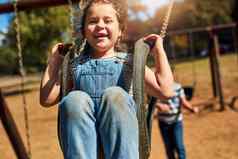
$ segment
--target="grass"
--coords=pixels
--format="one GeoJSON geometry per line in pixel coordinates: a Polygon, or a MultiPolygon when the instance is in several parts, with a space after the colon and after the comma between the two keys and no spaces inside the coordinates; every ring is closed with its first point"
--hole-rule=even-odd
{"type": "MultiPolygon", "coordinates": [[[[175,79],[183,85],[192,85],[194,81],[195,83],[196,81],[196,89],[197,91],[195,95],[200,98],[204,98],[212,97],[212,86],[211,75],[209,59],[205,58],[203,59],[194,60],[193,62],[189,61],[175,64],[175,79]]],[[[237,55],[235,54],[228,54],[226,55],[222,55],[220,58],[220,66],[221,80],[223,88],[224,93],[227,97],[228,96],[233,92],[234,93],[238,89],[238,85],[234,83],[238,82],[238,66],[237,55]]]]}

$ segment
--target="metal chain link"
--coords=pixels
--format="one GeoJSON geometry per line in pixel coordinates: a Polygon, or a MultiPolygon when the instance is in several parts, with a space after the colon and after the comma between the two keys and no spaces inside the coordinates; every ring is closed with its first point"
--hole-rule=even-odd
{"type": "Polygon", "coordinates": [[[14,0],[13,3],[14,7],[15,19],[14,19],[16,35],[17,45],[17,58],[19,67],[19,71],[21,78],[21,83],[22,101],[24,111],[24,115],[25,125],[26,135],[28,151],[28,155],[29,159],[31,159],[32,154],[31,151],[30,133],[29,123],[28,112],[26,98],[24,91],[25,87],[24,85],[26,74],[23,64],[22,49],[21,43],[20,28],[19,18],[17,4],[17,0],[14,0]]]}
{"type": "Polygon", "coordinates": [[[80,2],[74,2],[71,0],[67,0],[69,4],[70,10],[70,17],[72,33],[73,43],[76,45],[81,46],[83,40],[83,36],[81,31],[82,29],[82,21],[83,9],[81,8],[83,3],[85,2],[81,0],[80,2]]]}
{"type": "Polygon", "coordinates": [[[164,18],[161,30],[159,35],[163,38],[166,36],[168,26],[170,17],[172,12],[172,9],[174,4],[174,0],[170,0],[170,1],[167,12],[164,18]]]}
{"type": "Polygon", "coordinates": [[[73,7],[72,9],[73,2],[71,0],[67,0],[67,1],[69,5],[70,12],[71,24],[70,23],[71,26],[72,31],[73,29],[72,17],[73,15],[73,7]]]}

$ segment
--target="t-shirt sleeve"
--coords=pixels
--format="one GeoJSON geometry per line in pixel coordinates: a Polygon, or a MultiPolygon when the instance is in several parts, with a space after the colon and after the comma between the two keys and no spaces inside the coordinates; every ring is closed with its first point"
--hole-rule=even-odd
{"type": "Polygon", "coordinates": [[[185,93],[183,88],[180,84],[179,88],[180,86],[179,91],[179,96],[181,97],[185,97],[185,93]]]}

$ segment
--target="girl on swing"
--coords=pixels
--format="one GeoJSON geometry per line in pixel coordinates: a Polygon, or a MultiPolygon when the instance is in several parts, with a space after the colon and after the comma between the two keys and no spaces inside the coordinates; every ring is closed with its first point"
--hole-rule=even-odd
{"type": "MultiPolygon", "coordinates": [[[[92,0],[92,2],[86,7],[84,11],[82,32],[86,40],[89,47],[85,48],[84,53],[71,61],[71,68],[72,80],[68,82],[72,85],[72,90],[64,97],[59,102],[60,96],[60,79],[58,73],[64,57],[60,53],[58,48],[64,44],[59,43],[54,46],[52,50],[52,54],[49,60],[48,65],[43,75],[40,90],[40,104],[46,107],[59,103],[60,126],[59,135],[61,145],[63,153],[65,159],[97,159],[99,142],[101,143],[104,153],[105,159],[139,159],[138,127],[138,123],[136,115],[137,107],[126,86],[126,77],[132,76],[123,72],[124,66],[132,67],[131,61],[132,56],[126,53],[117,52],[117,46],[121,39],[125,30],[125,20],[127,16],[127,6],[125,0],[92,0]]],[[[155,70],[154,72],[146,66],[145,81],[148,94],[155,97],[166,99],[174,95],[171,88],[173,82],[173,78],[163,45],[163,39],[158,35],[153,34],[143,37],[146,43],[153,44],[151,51],[155,60],[155,70]]]]}

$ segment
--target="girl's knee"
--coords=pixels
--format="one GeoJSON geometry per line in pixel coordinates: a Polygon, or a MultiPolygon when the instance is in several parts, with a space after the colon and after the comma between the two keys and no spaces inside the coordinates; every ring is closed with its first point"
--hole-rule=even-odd
{"type": "Polygon", "coordinates": [[[126,91],[119,87],[110,87],[105,90],[103,94],[102,101],[103,103],[107,103],[107,109],[109,109],[112,114],[122,114],[122,116],[124,116],[130,112],[133,112],[134,115],[135,111],[136,113],[135,106],[134,102],[132,98],[126,91]]]}
{"type": "Polygon", "coordinates": [[[104,98],[105,98],[110,101],[117,102],[121,101],[122,102],[129,99],[129,95],[126,91],[119,87],[113,86],[115,87],[110,87],[104,90],[103,97],[104,98]]]}
{"type": "Polygon", "coordinates": [[[60,107],[68,117],[74,117],[81,116],[82,113],[86,113],[91,111],[93,102],[92,101],[92,100],[88,94],[84,92],[80,91],[73,91],[68,94],[68,95],[63,98],[61,104],[60,102],[60,107]]]}
{"type": "Polygon", "coordinates": [[[68,92],[70,93],[66,96],[66,100],[71,100],[76,101],[79,102],[77,101],[82,101],[82,99],[86,99],[84,100],[90,99],[90,96],[86,93],[82,91],[76,90],[74,91],[68,92]]]}

